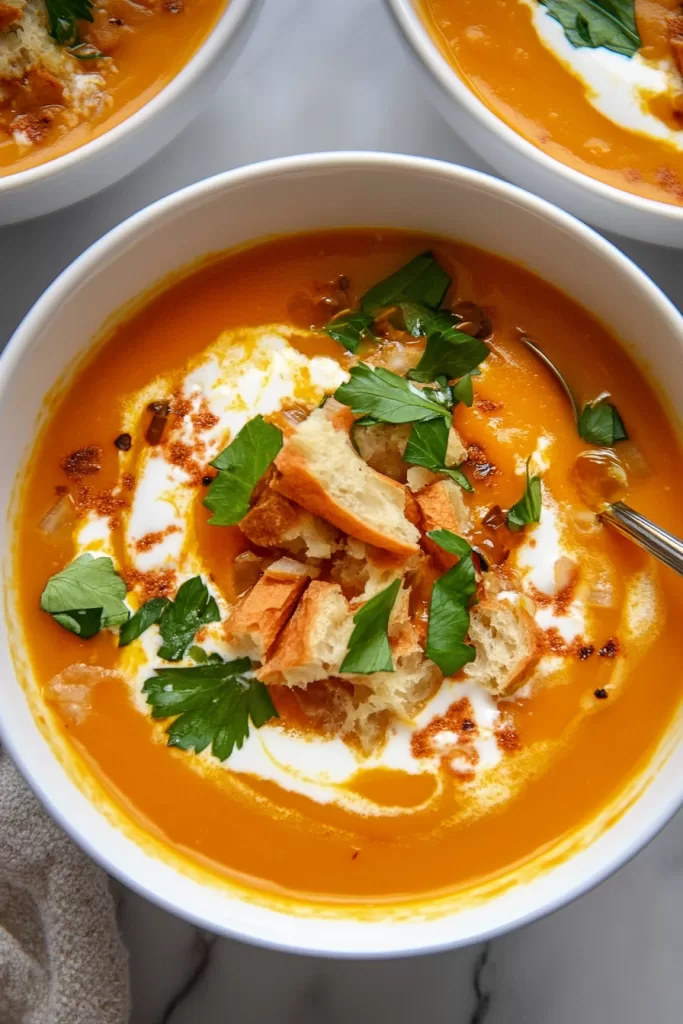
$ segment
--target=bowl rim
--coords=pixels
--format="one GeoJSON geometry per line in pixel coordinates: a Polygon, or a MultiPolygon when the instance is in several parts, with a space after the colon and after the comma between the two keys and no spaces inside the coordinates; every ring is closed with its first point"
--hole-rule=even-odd
{"type": "Polygon", "coordinates": [[[224,8],[211,30],[189,60],[156,94],[128,117],[96,137],[61,155],[25,170],[0,176],[0,196],[45,180],[53,175],[67,173],[76,165],[99,155],[122,140],[126,135],[143,128],[145,124],[169,107],[182,93],[191,88],[203,75],[207,67],[218,57],[233,35],[237,34],[253,10],[257,10],[262,0],[223,0],[224,8]]]}
{"type": "MultiPolygon", "coordinates": [[[[163,197],[124,220],[90,246],[59,274],[22,320],[0,358],[0,400],[12,381],[13,374],[35,335],[45,329],[63,296],[87,279],[89,268],[105,263],[112,252],[128,251],[140,234],[154,228],[155,223],[200,201],[217,199],[222,192],[274,176],[359,169],[409,172],[419,176],[439,175],[457,183],[486,190],[523,206],[529,213],[543,216],[565,231],[569,231],[617,267],[627,288],[629,281],[638,285],[646,301],[659,307],[683,339],[683,315],[649,277],[618,248],[580,220],[525,190],[479,171],[435,159],[378,152],[341,151],[276,158],[217,174],[163,197]]],[[[93,838],[82,821],[57,794],[49,773],[34,770],[36,758],[12,734],[4,705],[0,701],[0,739],[36,795],[59,824],[93,860],[129,888],[179,917],[219,934],[267,948],[310,955],[355,959],[405,956],[441,951],[485,941],[537,920],[582,896],[623,866],[654,838],[683,804],[683,782],[678,792],[673,786],[641,826],[636,827],[627,842],[612,844],[593,870],[583,870],[550,896],[537,898],[526,912],[509,912],[486,928],[453,938],[404,930],[405,925],[385,923],[386,937],[379,943],[333,939],[322,921],[318,922],[321,938],[288,937],[260,924],[261,918],[234,924],[194,910],[188,901],[174,901],[163,881],[148,884],[136,871],[117,862],[105,844],[93,838]]],[[[297,915],[271,909],[264,912],[271,923],[277,918],[296,924],[297,915]]],[[[80,791],[90,810],[99,817],[106,817],[92,800],[80,791]]],[[[453,915],[447,913],[432,922],[436,933],[439,922],[453,915]]],[[[647,790],[635,797],[633,804],[640,803],[647,790]]],[[[3,606],[0,618],[7,617],[3,606]]]]}
{"type": "Polygon", "coordinates": [[[683,224],[683,207],[631,193],[579,171],[551,156],[518,133],[496,114],[474,93],[442,54],[417,11],[418,0],[384,0],[410,47],[450,99],[455,101],[492,134],[497,136],[521,156],[536,163],[546,172],[563,180],[573,188],[593,193],[594,198],[613,203],[620,203],[641,215],[658,217],[683,224]]]}

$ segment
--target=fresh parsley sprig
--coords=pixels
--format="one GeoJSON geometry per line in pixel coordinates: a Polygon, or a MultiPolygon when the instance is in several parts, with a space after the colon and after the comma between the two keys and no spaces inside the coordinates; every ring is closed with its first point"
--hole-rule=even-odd
{"type": "Polygon", "coordinates": [[[210,465],[219,470],[209,488],[203,504],[215,514],[208,520],[211,525],[228,526],[237,524],[248,513],[253,490],[275,458],[282,446],[282,432],[275,426],[266,422],[262,415],[257,415],[243,427],[232,441],[210,465]]]}
{"type": "Polygon", "coordinates": [[[145,632],[149,627],[158,622],[170,602],[166,597],[151,598],[137,610],[120,629],[119,636],[119,647],[127,646],[145,632]]]}
{"type": "Polygon", "coordinates": [[[603,47],[631,58],[639,50],[642,44],[637,25],[635,11],[635,0],[540,0],[550,15],[561,24],[569,41],[577,48],[586,47],[594,48],[603,47]]]}
{"type": "Polygon", "coordinates": [[[50,34],[57,43],[64,46],[70,46],[78,43],[78,32],[77,21],[82,20],[93,23],[93,5],[92,0],[46,0],[46,5],[50,26],[50,34]]]}
{"type": "Polygon", "coordinates": [[[110,557],[95,557],[89,553],[84,553],[48,580],[41,596],[40,605],[41,609],[51,615],[59,625],[84,639],[90,638],[104,628],[121,625],[128,620],[129,611],[124,602],[127,591],[126,584],[116,571],[110,557]]]}
{"type": "Polygon", "coordinates": [[[579,435],[588,442],[605,447],[612,447],[618,442],[628,440],[629,436],[619,413],[615,406],[602,397],[586,404],[577,421],[579,435]]]}
{"type": "Polygon", "coordinates": [[[442,268],[432,253],[428,251],[417,256],[407,264],[367,291],[361,299],[361,308],[363,312],[374,316],[382,309],[406,303],[414,303],[432,310],[438,309],[451,283],[450,275],[442,268]]]}
{"type": "Polygon", "coordinates": [[[482,341],[457,329],[457,321],[452,314],[442,311],[426,324],[426,335],[427,341],[424,353],[416,367],[408,372],[407,378],[423,383],[431,381],[442,375],[449,380],[454,380],[472,372],[490,353],[489,347],[482,341]],[[448,326],[451,317],[454,321],[448,326]]]}
{"type": "Polygon", "coordinates": [[[182,658],[201,627],[220,620],[218,605],[199,575],[184,582],[180,587],[173,602],[163,597],[151,599],[141,606],[122,628],[119,635],[119,647],[127,646],[154,624],[159,623],[159,630],[163,643],[158,652],[160,657],[169,661],[176,661],[182,658]]]}
{"type": "Polygon", "coordinates": [[[372,315],[359,311],[354,311],[339,316],[322,329],[325,334],[342,345],[346,350],[355,354],[364,340],[373,340],[374,336],[371,330],[373,319],[372,315]]]}
{"type": "Polygon", "coordinates": [[[462,470],[457,467],[447,467],[445,464],[450,427],[449,423],[443,418],[423,422],[415,423],[410,433],[403,457],[404,461],[410,464],[424,467],[435,473],[446,474],[467,491],[473,491],[473,487],[462,470]]]}
{"type": "Polygon", "coordinates": [[[215,599],[210,593],[199,575],[184,582],[179,589],[173,602],[164,609],[160,622],[159,629],[163,643],[158,652],[160,657],[169,661],[180,660],[202,626],[220,620],[220,613],[215,599]]]}
{"type": "Polygon", "coordinates": [[[530,458],[526,465],[526,483],[523,495],[509,510],[507,516],[507,525],[511,530],[516,531],[531,523],[538,523],[541,517],[542,497],[541,479],[539,475],[531,476],[529,468],[530,458]]]}
{"type": "Polygon", "coordinates": [[[367,674],[383,671],[394,672],[388,634],[388,623],[402,582],[398,578],[385,589],[365,603],[354,616],[354,629],[351,635],[347,652],[339,671],[367,674]]]}
{"type": "Polygon", "coordinates": [[[436,663],[446,676],[453,676],[465,665],[474,660],[476,653],[473,647],[465,643],[469,627],[469,606],[476,589],[476,578],[471,548],[467,541],[448,530],[433,530],[426,535],[445,550],[459,557],[458,562],[434,583],[430,604],[426,647],[425,652],[428,658],[436,663]]]}
{"type": "Polygon", "coordinates": [[[427,389],[421,390],[400,376],[380,367],[374,369],[361,363],[351,369],[349,380],[341,385],[335,393],[336,400],[350,407],[355,414],[367,417],[363,424],[382,422],[394,424],[423,421],[441,417],[451,418],[449,406],[444,403],[442,393],[433,394],[427,389]]]}
{"type": "Polygon", "coordinates": [[[214,661],[208,664],[184,668],[162,668],[144,683],[143,690],[155,719],[175,717],[167,729],[168,745],[199,753],[211,745],[211,753],[220,761],[227,759],[235,748],[240,749],[249,734],[249,722],[258,728],[278,715],[265,685],[251,676],[251,661],[244,658],[225,663],[214,661]]]}

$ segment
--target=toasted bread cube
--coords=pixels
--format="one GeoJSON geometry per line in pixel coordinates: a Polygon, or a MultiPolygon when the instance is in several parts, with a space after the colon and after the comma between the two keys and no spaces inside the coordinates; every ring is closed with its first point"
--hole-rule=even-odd
{"type": "Polygon", "coordinates": [[[400,555],[408,556],[418,551],[419,532],[405,516],[406,496],[403,486],[374,470],[363,461],[354,450],[340,414],[326,412],[326,407],[314,410],[286,442],[274,462],[279,474],[271,485],[280,493],[354,537],[400,555]]]}
{"type": "Polygon", "coordinates": [[[291,559],[281,559],[268,567],[261,578],[241,599],[233,609],[224,626],[225,639],[233,645],[236,654],[260,662],[264,661],[292,612],[310,577],[305,566],[291,559]]]}
{"type": "Polygon", "coordinates": [[[539,631],[534,620],[523,606],[519,595],[485,597],[470,610],[469,642],[476,648],[476,659],[463,669],[467,676],[495,696],[505,696],[515,692],[522,684],[539,659],[540,654],[539,631]]]}
{"type": "Polygon", "coordinates": [[[451,424],[448,437],[447,449],[445,459],[445,466],[449,468],[458,466],[467,459],[467,450],[457,430],[451,424]]]}
{"type": "Polygon", "coordinates": [[[387,424],[381,423],[365,427],[359,426],[354,427],[353,439],[361,456],[371,468],[402,483],[406,481],[408,467],[403,458],[409,435],[412,429],[412,424],[387,424]]]}
{"type": "Polygon", "coordinates": [[[312,558],[329,558],[340,545],[338,534],[328,523],[308,512],[271,488],[266,488],[248,514],[239,524],[241,530],[252,543],[260,547],[278,547],[312,558]]]}
{"type": "MultiPolygon", "coordinates": [[[[436,529],[446,529],[460,536],[465,536],[471,528],[471,519],[462,495],[462,489],[452,480],[442,479],[417,492],[415,498],[420,508],[422,529],[424,534],[436,529]]],[[[425,546],[434,556],[439,565],[447,570],[457,562],[457,557],[446,551],[427,537],[424,538],[425,546]]]]}
{"type": "Polygon", "coordinates": [[[305,686],[309,683],[336,675],[345,656],[353,627],[352,612],[338,584],[315,581],[310,584],[290,621],[284,630],[271,656],[257,674],[264,683],[292,686],[305,686]]]}

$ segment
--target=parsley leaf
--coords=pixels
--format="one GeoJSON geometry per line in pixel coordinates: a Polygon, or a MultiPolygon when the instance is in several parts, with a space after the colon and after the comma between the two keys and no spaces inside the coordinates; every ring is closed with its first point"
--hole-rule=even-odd
{"type": "Polygon", "coordinates": [[[430,397],[428,393],[413,386],[403,378],[381,367],[374,369],[361,363],[351,369],[349,381],[342,384],[335,393],[336,400],[349,407],[358,415],[370,415],[372,419],[365,419],[364,424],[383,422],[396,424],[434,419],[439,416],[451,417],[449,410],[440,400],[430,397]]]}
{"type": "Polygon", "coordinates": [[[188,649],[188,655],[196,664],[223,663],[224,659],[216,652],[209,654],[201,647],[194,645],[188,649]]]}
{"type": "Polygon", "coordinates": [[[146,681],[143,688],[155,719],[176,717],[167,729],[168,745],[200,753],[210,745],[212,754],[220,761],[227,759],[235,747],[241,748],[249,733],[249,719],[257,729],[278,714],[265,685],[247,675],[251,669],[250,659],[242,658],[226,663],[214,663],[185,668],[165,668],[157,670],[154,676],[146,681]]]}
{"type": "Polygon", "coordinates": [[[338,343],[339,342],[346,350],[356,353],[362,341],[374,337],[370,329],[374,318],[369,314],[359,311],[354,311],[338,317],[321,330],[338,343]]]}
{"type": "Polygon", "coordinates": [[[158,653],[161,658],[170,661],[180,660],[193,640],[197,632],[203,625],[220,620],[220,613],[216,602],[199,575],[183,583],[179,589],[174,601],[167,606],[162,615],[159,628],[164,643],[159,649],[158,653]]]}
{"type": "Polygon", "coordinates": [[[475,369],[465,375],[453,385],[451,386],[451,390],[453,397],[457,402],[461,402],[468,407],[473,406],[474,396],[472,378],[480,375],[480,371],[475,369]]]}
{"type": "Polygon", "coordinates": [[[524,493],[517,503],[510,508],[507,515],[507,525],[511,530],[516,531],[522,528],[527,524],[539,522],[541,517],[542,499],[541,480],[540,476],[530,476],[529,467],[530,458],[526,465],[526,484],[524,493]]]}
{"type": "Polygon", "coordinates": [[[446,419],[440,418],[431,421],[415,423],[411,431],[403,457],[404,461],[410,464],[422,466],[436,473],[446,474],[467,491],[474,490],[462,470],[456,467],[446,467],[445,464],[450,426],[446,419]]]}
{"type": "Polygon", "coordinates": [[[124,602],[127,590],[126,585],[115,570],[111,557],[96,557],[86,552],[49,579],[41,596],[40,605],[42,610],[52,615],[60,625],[85,639],[95,635],[100,629],[125,623],[129,616],[129,611],[124,602]]]}
{"type": "Polygon", "coordinates": [[[444,375],[450,380],[462,377],[472,371],[489,355],[490,349],[483,341],[458,330],[454,324],[448,325],[446,318],[451,318],[452,314],[442,311],[426,324],[427,342],[424,353],[416,367],[408,372],[407,376],[411,379],[420,382],[433,381],[437,376],[444,375]]]}
{"type": "Polygon", "coordinates": [[[583,439],[591,443],[605,447],[612,447],[619,441],[628,440],[628,434],[618,411],[615,406],[603,399],[599,399],[591,403],[587,403],[578,419],[578,432],[583,439]]]}
{"type": "Polygon", "coordinates": [[[367,291],[361,300],[361,310],[374,316],[380,309],[405,303],[416,303],[435,310],[439,307],[451,283],[451,278],[437,261],[431,252],[425,252],[412,260],[406,265],[367,291]]]}
{"type": "Polygon", "coordinates": [[[93,23],[93,5],[92,0],[45,0],[50,23],[50,35],[61,45],[71,45],[76,43],[78,38],[77,20],[84,20],[93,23]]]}
{"type": "Polygon", "coordinates": [[[210,524],[224,526],[235,525],[248,513],[252,492],[282,447],[282,432],[276,427],[266,422],[261,415],[257,415],[242,428],[233,440],[211,464],[220,471],[209,487],[204,503],[214,514],[209,520],[210,524]]]}
{"type": "Polygon", "coordinates": [[[389,619],[402,582],[398,578],[385,589],[366,602],[354,616],[353,620],[355,625],[349,641],[348,650],[339,671],[367,674],[383,671],[394,672],[388,635],[389,619]]]}
{"type": "Polygon", "coordinates": [[[642,45],[635,17],[635,0],[541,0],[551,16],[561,24],[568,39],[574,47],[603,47],[631,58],[642,45]]]}
{"type": "Polygon", "coordinates": [[[470,545],[462,538],[447,530],[429,531],[428,536],[446,550],[459,556],[459,562],[434,583],[431,596],[426,647],[425,654],[440,667],[446,676],[454,675],[466,664],[475,659],[475,648],[465,643],[470,621],[468,608],[476,587],[476,580],[470,545]]]}
{"type": "Polygon", "coordinates": [[[149,600],[136,611],[120,629],[119,638],[119,647],[126,646],[136,639],[152,625],[157,623],[170,603],[168,599],[163,597],[157,597],[149,600]]]}

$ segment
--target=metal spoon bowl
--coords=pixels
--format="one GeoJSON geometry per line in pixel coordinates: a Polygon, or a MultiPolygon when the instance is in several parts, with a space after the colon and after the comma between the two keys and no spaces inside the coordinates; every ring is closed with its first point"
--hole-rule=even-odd
{"type": "MultiPolygon", "coordinates": [[[[608,505],[597,514],[600,521],[612,527],[620,532],[677,573],[683,576],[683,541],[659,526],[624,502],[616,501],[608,505]]],[[[522,343],[539,358],[555,377],[569,401],[575,418],[578,422],[579,409],[570,387],[562,374],[548,357],[529,336],[520,331],[519,337],[522,343]]]]}

